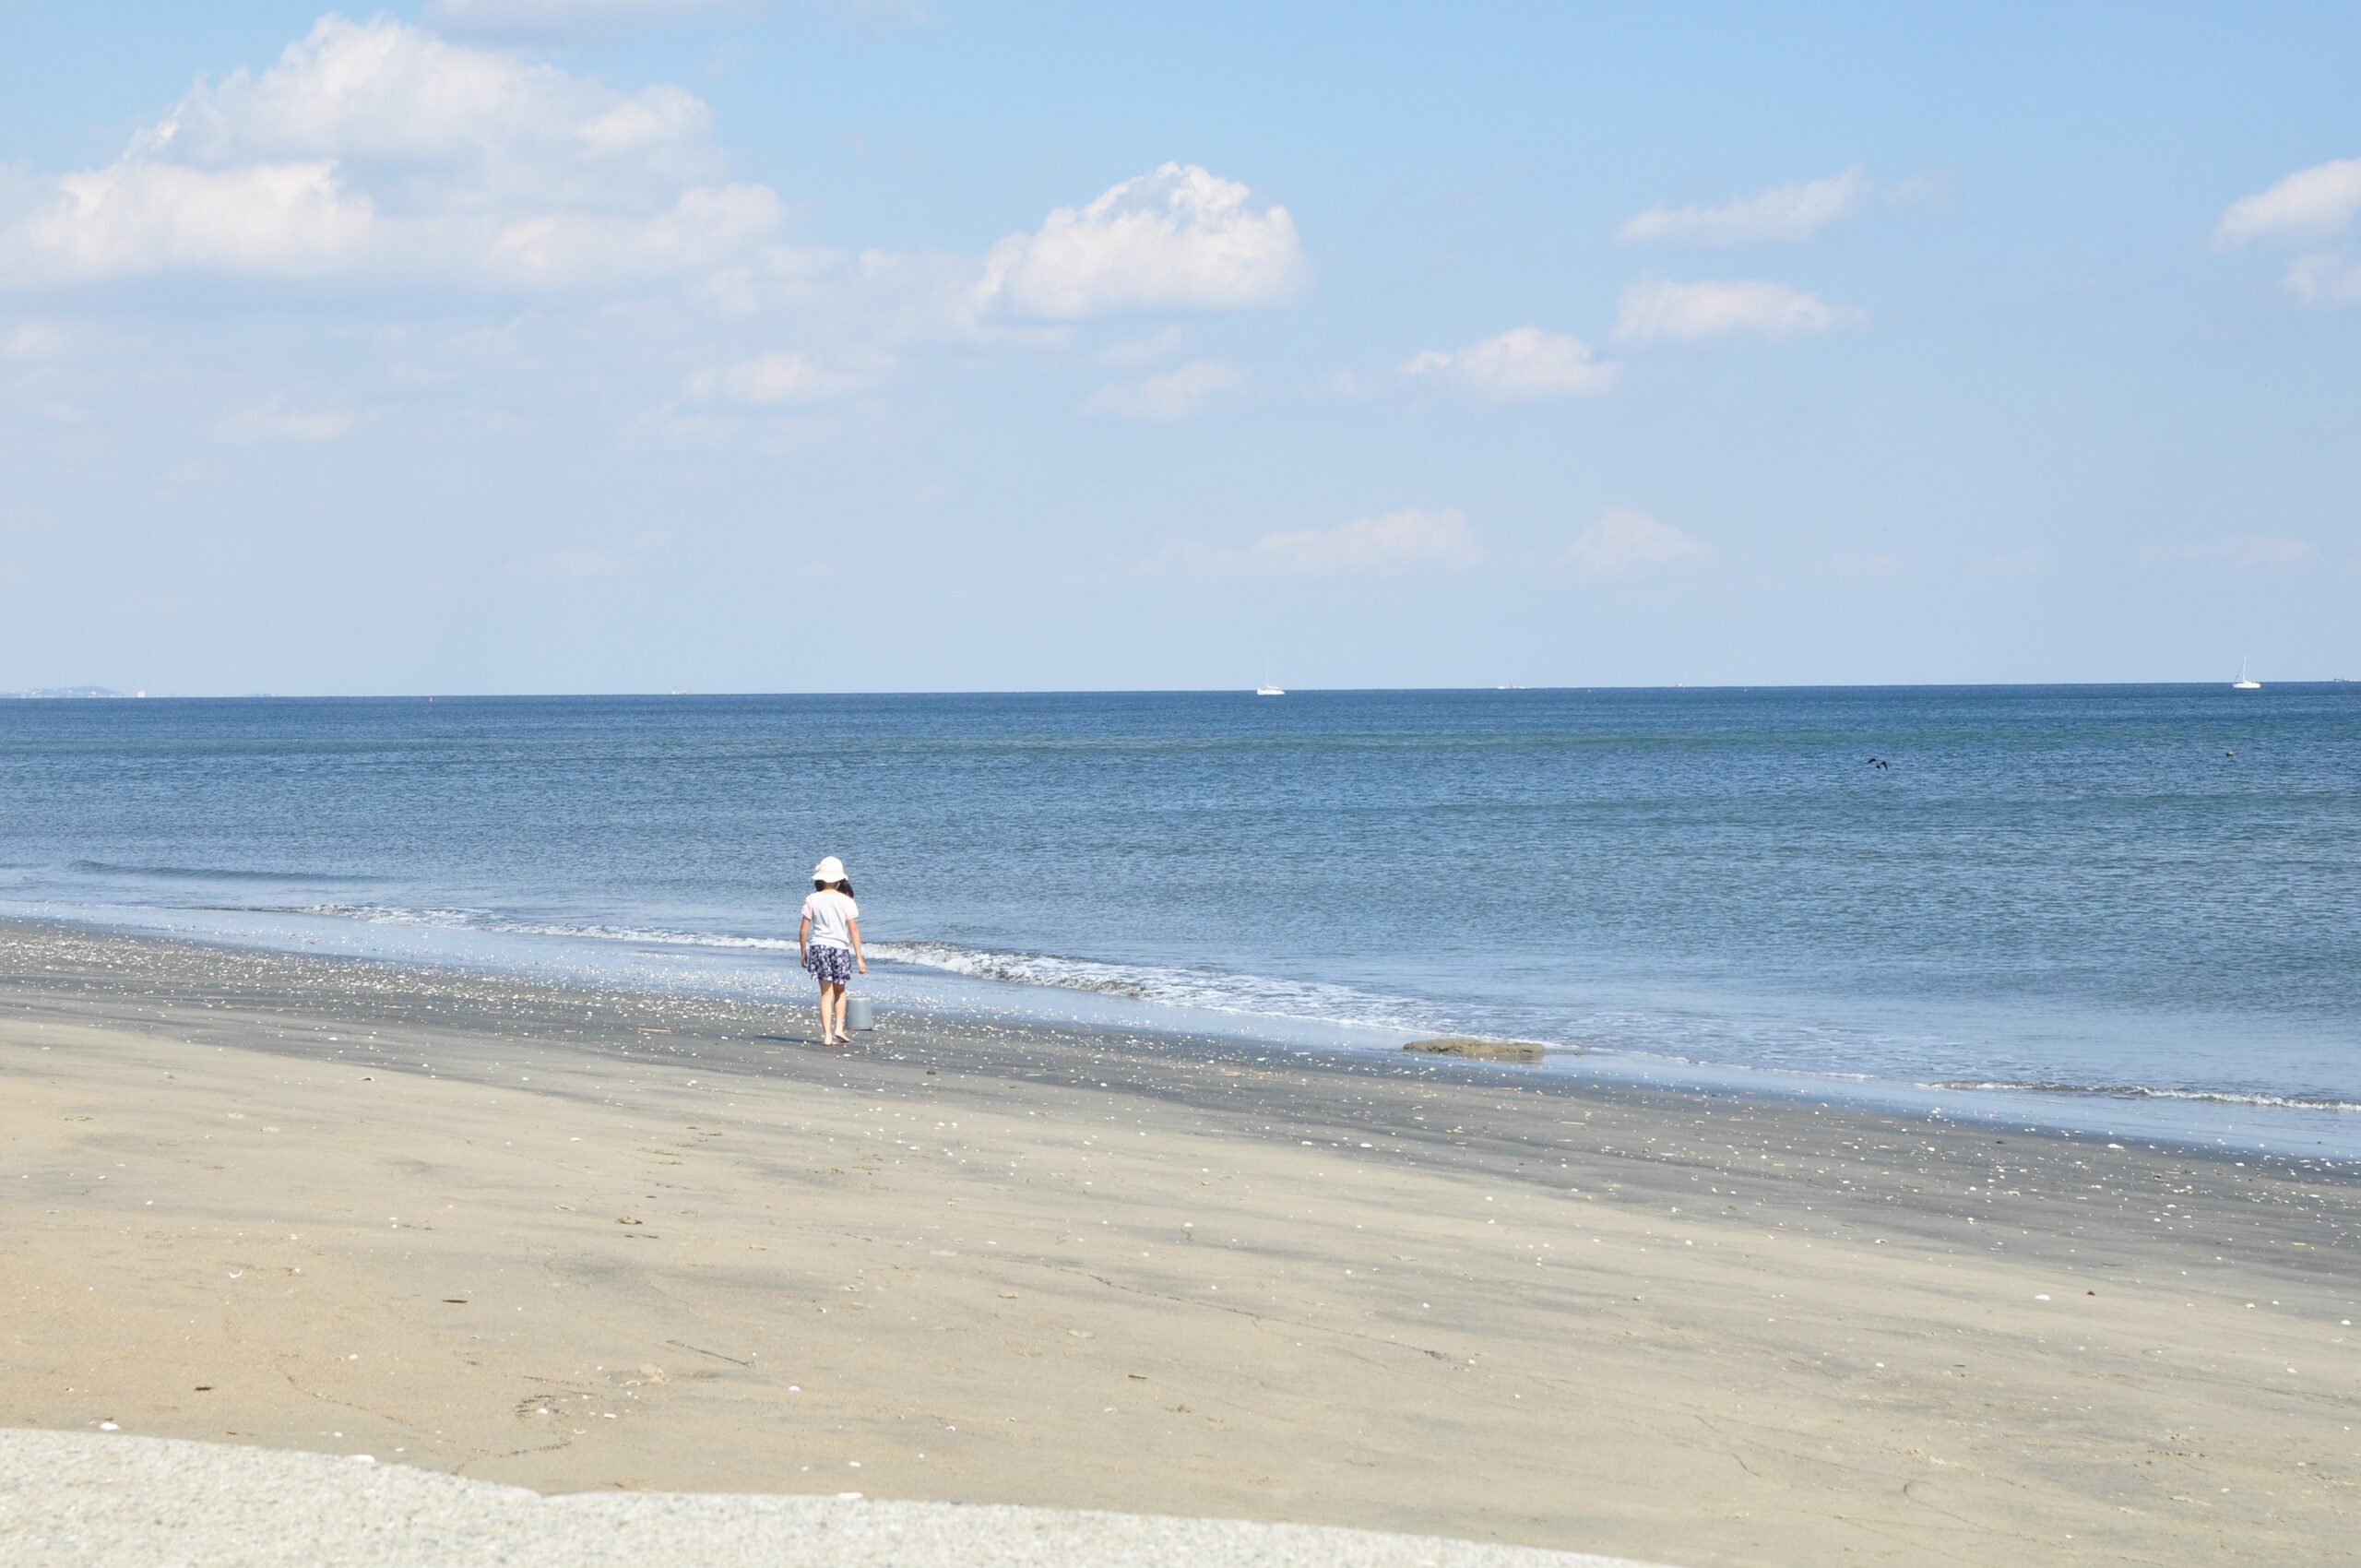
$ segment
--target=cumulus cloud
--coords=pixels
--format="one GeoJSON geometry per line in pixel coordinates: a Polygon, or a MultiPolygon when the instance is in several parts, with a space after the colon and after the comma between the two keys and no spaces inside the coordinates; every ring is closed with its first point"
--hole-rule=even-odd
{"type": "Polygon", "coordinates": [[[1246,570],[1275,576],[1322,576],[1399,573],[1411,570],[1454,569],[1480,564],[1486,555],[1460,511],[1408,509],[1353,520],[1329,529],[1269,534],[1254,542],[1236,559],[1246,570]]]}
{"type": "Polygon", "coordinates": [[[2147,564],[2208,564],[2241,570],[2280,569],[2308,564],[2319,559],[2319,552],[2310,540],[2292,536],[2239,535],[2201,540],[2156,540],[2142,547],[2139,557],[2147,564]]]}
{"type": "Polygon", "coordinates": [[[2329,161],[2289,174],[2268,188],[2233,202],[2223,212],[2215,230],[2217,243],[2232,246],[2264,238],[2317,237],[2343,228],[2361,208],[2361,157],[2329,161]]]}
{"type": "Polygon", "coordinates": [[[1133,382],[1111,384],[1098,389],[1085,404],[1085,411],[1166,422],[1187,417],[1213,399],[1244,386],[1250,377],[1241,368],[1219,362],[1201,360],[1133,382]]]}
{"type": "Polygon", "coordinates": [[[1022,316],[1066,320],[1142,311],[1234,309],[1272,303],[1296,290],[1307,270],[1292,219],[1283,206],[1255,200],[1248,187],[1196,166],[1169,162],[1151,172],[1122,182],[1081,208],[1057,208],[1034,232],[1008,236],[988,253],[978,297],[986,307],[1022,316]]]}
{"type": "Polygon", "coordinates": [[[695,94],[666,83],[626,92],[503,50],[459,43],[385,17],[360,24],[331,14],[259,76],[240,69],[216,84],[201,82],[133,143],[133,153],[211,168],[286,159],[331,160],[376,175],[394,204],[440,208],[455,196],[625,206],[718,176],[722,163],[708,107],[695,94]]]}
{"type": "Polygon", "coordinates": [[[1596,579],[1634,576],[1684,562],[1706,559],[1712,554],[1710,549],[1676,528],[1636,509],[1611,507],[1604,510],[1596,523],[1577,536],[1567,552],[1566,562],[1582,578],[1596,579]]]}
{"type": "MultiPolygon", "coordinates": [[[[2346,230],[2361,211],[2361,157],[2328,161],[2291,173],[2266,189],[2234,201],[2224,211],[2214,230],[2217,247],[2232,248],[2258,241],[2316,243],[2346,230]]],[[[2361,262],[2333,250],[2313,249],[2292,259],[2282,279],[2285,291],[2301,303],[2320,306],[2361,304],[2361,262]]]]}
{"type": "Polygon", "coordinates": [[[1870,196],[1872,185],[1858,165],[1837,174],[1806,183],[1783,185],[1718,206],[1653,207],[1631,218],[1618,230],[1616,238],[1625,244],[1652,243],[1717,246],[1758,243],[1803,241],[1831,223],[1859,210],[1870,196]]]}
{"type": "Polygon", "coordinates": [[[1515,328],[1458,350],[1423,352],[1403,365],[1404,373],[1413,376],[1430,376],[1455,383],[1483,396],[1503,401],[1596,395],[1613,386],[1620,367],[1595,360],[1588,346],[1577,339],[1528,326],[1515,328]]]}
{"type": "Polygon", "coordinates": [[[1683,282],[1649,277],[1627,285],[1621,293],[1615,336],[1622,341],[1672,340],[1691,343],[1739,333],[1776,339],[1863,326],[1867,314],[1857,307],[1829,303],[1817,295],[1779,283],[1750,279],[1683,282]]]}
{"type": "Polygon", "coordinates": [[[332,163],[259,163],[228,170],[199,169],[126,159],[106,169],[60,177],[53,198],[0,238],[0,281],[101,280],[181,270],[224,272],[267,278],[317,277],[341,270],[363,255],[377,220],[373,203],[345,189],[332,163]]]}
{"type": "Polygon", "coordinates": [[[328,15],[267,70],[197,84],[107,167],[36,180],[16,221],[0,230],[0,284],[72,283],[185,273],[267,279],[332,278],[488,283],[533,289],[697,275],[786,264],[784,204],[766,186],[727,183],[709,109],[691,92],[665,84],[626,92],[506,52],[458,43],[384,16],[362,24],[328,15]]]}

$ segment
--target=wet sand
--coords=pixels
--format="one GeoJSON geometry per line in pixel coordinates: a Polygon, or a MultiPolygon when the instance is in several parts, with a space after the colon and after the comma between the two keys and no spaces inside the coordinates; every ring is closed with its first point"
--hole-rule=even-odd
{"type": "Polygon", "coordinates": [[[1677,1563],[2350,1562],[2361,1483],[2361,1185],[2344,1169],[1941,1122],[1783,1099],[1615,1088],[1450,1061],[1321,1057],[1174,1037],[1025,1029],[904,1014],[843,1052],[819,1050],[806,1012],[0,925],[0,1189],[9,1195],[0,1309],[0,1422],[350,1453],[538,1489],[812,1492],[1290,1521],[1565,1548],[1677,1563]]]}

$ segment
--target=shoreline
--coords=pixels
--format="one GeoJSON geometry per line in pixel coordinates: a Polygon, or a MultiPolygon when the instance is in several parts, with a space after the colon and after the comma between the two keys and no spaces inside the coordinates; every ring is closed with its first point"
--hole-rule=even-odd
{"type": "Polygon", "coordinates": [[[24,1272],[0,1297],[0,1411],[7,1423],[352,1453],[548,1491],[863,1491],[884,1496],[1358,1526],[1684,1562],[1987,1562],[1997,1538],[2027,1562],[2204,1561],[2233,1546],[2288,1562],[2332,1562],[2360,1473],[2361,1184],[2319,1162],[1969,1125],[1761,1095],[1703,1093],[1195,1039],[913,1016],[839,1053],[810,1045],[812,1010],[0,923],[0,1180],[18,1195],[24,1272]]]}
{"type": "MultiPolygon", "coordinates": [[[[1620,1047],[1556,1044],[1521,1072],[1687,1096],[1765,1095],[1903,1116],[1947,1115],[1959,1121],[2070,1135],[2084,1134],[2361,1167],[2361,1106],[2295,1094],[1975,1078],[1921,1081],[1773,1066],[1745,1066],[1620,1047]]],[[[378,944],[326,947],[323,938],[359,934],[343,917],[259,909],[219,912],[281,915],[284,930],[187,930],[203,909],[156,910],[144,921],[96,910],[39,915],[0,912],[0,930],[56,931],[299,958],[442,970],[524,986],[745,1001],[792,1007],[807,980],[791,963],[752,973],[696,969],[698,962],[730,963],[764,942],[535,930],[360,921],[378,944]]],[[[953,1020],[1050,1029],[1071,1028],[1142,1040],[1196,1040],[1364,1061],[1387,1059],[1403,1040],[1460,1031],[1199,1007],[1096,989],[940,969],[872,953],[877,968],[864,986],[881,1004],[931,1026],[953,1020]]]]}

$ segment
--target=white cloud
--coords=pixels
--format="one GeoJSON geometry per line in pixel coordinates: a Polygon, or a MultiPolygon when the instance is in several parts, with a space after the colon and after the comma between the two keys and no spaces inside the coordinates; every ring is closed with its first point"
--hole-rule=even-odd
{"type": "Polygon", "coordinates": [[[2313,253],[2296,258],[2289,266],[2284,282],[2288,292],[2303,303],[2321,305],[2361,304],[2361,262],[2328,253],[2313,253]]]}
{"type": "Polygon", "coordinates": [[[1710,549],[1677,529],[1633,508],[1605,508],[1597,521],[1576,537],[1567,553],[1566,561],[1581,577],[1595,579],[1638,575],[1682,562],[1710,558],[1710,549]]]}
{"type": "Polygon", "coordinates": [[[1776,282],[1741,279],[1681,283],[1660,278],[1645,278],[1625,286],[1620,300],[1615,337],[1625,341],[1671,340],[1693,342],[1733,334],[1748,334],[1776,339],[1865,325],[1867,314],[1854,306],[1832,303],[1816,295],[1776,282]]]}
{"type": "Polygon", "coordinates": [[[2237,245],[2260,238],[2319,236],[2341,229],[2361,211],[2361,157],[2329,161],[2289,174],[2267,189],[2235,201],[2225,208],[2216,227],[2215,241],[2224,245],[2237,245]]]}
{"type": "Polygon", "coordinates": [[[1243,369],[1219,362],[1202,359],[1135,382],[1111,384],[1098,389],[1084,405],[1086,411],[1135,419],[1168,422],[1181,419],[1200,410],[1206,402],[1245,385],[1250,378],[1243,369]]]}
{"type": "Polygon", "coordinates": [[[988,253],[978,299],[986,306],[1018,315],[1066,320],[1137,311],[1233,309],[1272,303],[1298,288],[1307,271],[1294,225],[1285,207],[1254,201],[1248,186],[1212,174],[1202,167],[1168,162],[1153,172],[1121,183],[1081,208],[1057,208],[1033,233],[1010,235],[988,253]]]}
{"type": "Polygon", "coordinates": [[[833,364],[798,351],[779,351],[702,370],[689,377],[689,391],[701,400],[759,408],[773,408],[825,402],[870,388],[892,362],[882,356],[868,355],[856,364],[833,364]]]}
{"type": "Polygon", "coordinates": [[[2213,540],[2153,541],[2140,549],[2140,559],[2149,564],[2210,564],[2242,570],[2279,569],[2308,564],[2319,559],[2319,552],[2310,540],[2292,536],[2236,535],[2213,540]]]}
{"type": "Polygon", "coordinates": [[[427,12],[433,20],[457,30],[512,35],[557,35],[597,31],[646,23],[658,23],[718,10],[742,8],[736,0],[432,0],[427,12]]]}
{"type": "Polygon", "coordinates": [[[17,221],[0,230],[0,287],[194,273],[269,279],[313,278],[549,288],[793,267],[801,264],[783,244],[785,205],[765,185],[726,183],[707,107],[691,92],[665,84],[626,92],[504,51],[457,43],[386,17],[360,24],[331,15],[286,49],[271,68],[199,83],[109,166],[35,181],[17,221]]]}
{"type": "Polygon", "coordinates": [[[357,422],[350,411],[337,410],[290,410],[279,399],[250,406],[219,419],[210,429],[214,440],[236,445],[283,442],[317,445],[339,440],[357,422]]]}
{"type": "Polygon", "coordinates": [[[322,276],[343,268],[363,255],[376,219],[371,202],[344,190],[332,163],[261,163],[226,170],[204,170],[126,159],[106,169],[65,176],[56,182],[54,198],[0,238],[0,281],[101,280],[180,270],[216,271],[275,278],[322,276]]]}
{"type": "Polygon", "coordinates": [[[1595,395],[1612,387],[1620,367],[1594,360],[1588,347],[1578,339],[1528,326],[1515,328],[1456,351],[1430,350],[1415,357],[1401,368],[1412,376],[1431,375],[1453,381],[1489,398],[1507,400],[1595,395]]]}
{"type": "Polygon", "coordinates": [[[1236,564],[1250,571],[1280,576],[1323,576],[1355,574],[1394,574],[1414,569],[1453,569],[1479,564],[1486,555],[1460,511],[1407,509],[1358,519],[1325,529],[1275,533],[1260,539],[1236,558],[1236,564]]]}
{"type": "Polygon", "coordinates": [[[1660,243],[1700,245],[1730,245],[1754,243],[1802,241],[1832,222],[1858,210],[1869,198],[1872,185],[1858,165],[1836,174],[1807,183],[1784,185],[1719,206],[1653,207],[1625,221],[1615,236],[1621,243],[1660,243]]]}
{"type": "Polygon", "coordinates": [[[133,141],[132,155],[209,167],[286,160],[337,161],[378,177],[389,205],[440,208],[454,196],[623,207],[718,176],[724,160],[712,140],[712,112],[695,94],[666,83],[627,92],[504,50],[458,43],[385,17],[359,24],[331,14],[258,76],[240,69],[217,84],[198,83],[163,119],[133,141]]]}
{"type": "MultiPolygon", "coordinates": [[[[2228,249],[2258,240],[2318,241],[2347,229],[2361,211],[2361,157],[2329,161],[2289,174],[2267,189],[2229,204],[2217,223],[2214,238],[2216,245],[2228,249]]],[[[2328,306],[2361,304],[2361,261],[2333,251],[2317,249],[2292,259],[2282,280],[2285,291],[2302,304],[2328,306]]]]}

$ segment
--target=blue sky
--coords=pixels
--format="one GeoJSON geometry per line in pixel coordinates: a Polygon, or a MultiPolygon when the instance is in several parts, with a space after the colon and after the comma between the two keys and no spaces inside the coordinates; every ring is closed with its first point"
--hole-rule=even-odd
{"type": "Polygon", "coordinates": [[[954,0],[442,0],[384,10],[0,3],[0,688],[81,683],[184,693],[1053,688],[1370,685],[2226,679],[2248,654],[2265,681],[2361,672],[2361,120],[2350,85],[2361,17],[2352,6],[1807,7],[1001,6],[954,0]]]}

